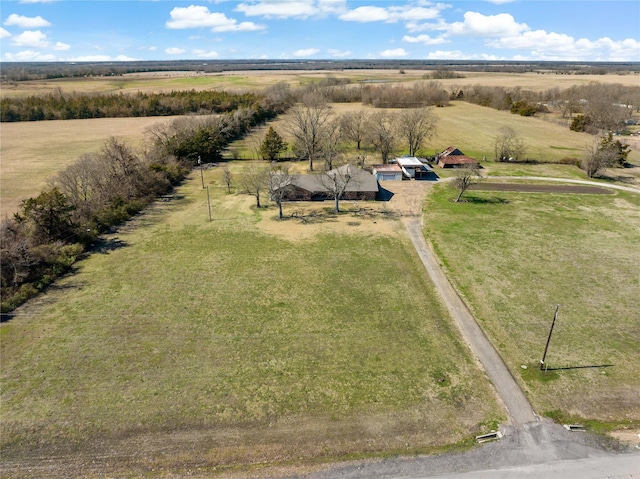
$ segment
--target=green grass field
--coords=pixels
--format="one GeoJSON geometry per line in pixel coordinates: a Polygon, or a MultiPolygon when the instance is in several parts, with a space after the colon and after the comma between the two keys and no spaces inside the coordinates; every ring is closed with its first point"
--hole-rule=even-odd
{"type": "Polygon", "coordinates": [[[77,273],[62,280],[37,303],[27,306],[2,327],[2,458],[24,462],[55,452],[65,457],[83,457],[98,449],[104,454],[114,454],[116,464],[135,472],[127,461],[138,455],[140,467],[179,467],[196,462],[210,468],[236,465],[302,462],[307,460],[433,450],[469,439],[502,417],[491,391],[433,291],[433,287],[397,219],[378,216],[353,218],[350,223],[363,226],[388,222],[389,235],[354,233],[334,227],[335,217],[328,214],[315,219],[324,223],[307,225],[317,233],[296,242],[263,232],[265,224],[278,222],[275,207],[256,211],[250,196],[227,195],[218,170],[206,170],[205,181],[212,185],[213,221],[208,221],[205,195],[198,174],[177,191],[177,199],[157,205],[131,223],[99,252],[77,264],[77,273]],[[162,448],[145,450],[153,440],[162,444],[162,448]]]}
{"type": "Polygon", "coordinates": [[[465,194],[468,202],[456,204],[450,201],[456,192],[441,186],[428,199],[425,209],[425,236],[431,242],[449,274],[486,332],[496,346],[540,413],[559,411],[566,417],[588,418],[620,425],[626,422],[640,423],[640,406],[638,402],[640,354],[640,313],[638,309],[638,295],[640,291],[640,196],[636,194],[590,195],[534,194],[472,191],[465,194]],[[538,368],[557,303],[561,304],[547,359],[548,368],[556,369],[540,376],[538,368]]]}

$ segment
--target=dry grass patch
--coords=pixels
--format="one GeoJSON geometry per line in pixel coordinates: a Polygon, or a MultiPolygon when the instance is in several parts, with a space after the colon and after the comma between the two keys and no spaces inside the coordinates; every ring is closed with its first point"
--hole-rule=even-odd
{"type": "Polygon", "coordinates": [[[168,119],[157,117],[144,118],[116,118],[7,123],[3,123],[0,129],[0,152],[2,171],[0,194],[2,215],[11,214],[16,211],[20,201],[36,195],[46,187],[47,180],[86,153],[98,151],[111,135],[122,139],[135,148],[141,145],[144,139],[144,131],[148,126],[168,119]]]}

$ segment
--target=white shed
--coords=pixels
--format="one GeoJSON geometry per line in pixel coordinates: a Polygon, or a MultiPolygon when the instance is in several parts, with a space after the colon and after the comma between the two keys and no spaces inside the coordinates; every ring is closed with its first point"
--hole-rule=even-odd
{"type": "Polygon", "coordinates": [[[396,164],[384,164],[382,165],[377,165],[373,166],[372,171],[378,181],[401,180],[403,179],[403,174],[402,170],[400,166],[396,164]]]}

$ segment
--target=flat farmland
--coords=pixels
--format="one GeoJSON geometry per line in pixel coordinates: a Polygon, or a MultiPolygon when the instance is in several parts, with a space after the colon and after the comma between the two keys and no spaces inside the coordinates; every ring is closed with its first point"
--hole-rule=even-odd
{"type": "MultiPolygon", "coordinates": [[[[285,205],[286,221],[278,221],[275,207],[255,209],[253,197],[226,193],[219,168],[204,171],[211,193],[213,222],[208,220],[206,195],[196,174],[177,190],[173,201],[159,202],[115,235],[105,238],[95,254],[77,264],[77,273],[58,282],[46,295],[19,310],[15,318],[2,325],[2,453],[4,465],[18,477],[37,465],[43,476],[85,476],[97,456],[105,472],[134,474],[162,468],[187,472],[197,466],[202,474],[273,464],[295,465],[338,458],[438,451],[453,444],[468,445],[474,434],[492,427],[504,417],[483,372],[479,371],[438,298],[397,217],[378,204],[345,205],[344,215],[327,214],[330,204],[301,205],[302,215],[290,218],[294,205],[285,205]]],[[[236,176],[246,165],[232,163],[236,176]]]]}
{"type": "MultiPolygon", "coordinates": [[[[99,77],[28,81],[3,84],[0,97],[15,97],[45,94],[61,91],[65,93],[88,93],[92,92],[109,93],[154,92],[193,89],[199,90],[212,89],[238,89],[244,91],[263,88],[279,82],[284,82],[294,86],[320,80],[329,76],[348,79],[355,83],[362,82],[396,82],[411,83],[425,80],[430,71],[423,70],[405,70],[402,74],[397,70],[373,69],[350,69],[330,71],[306,70],[230,71],[219,73],[189,72],[152,72],[132,73],[114,77],[99,77]]],[[[536,91],[542,91],[556,87],[562,89],[577,85],[584,85],[592,82],[637,86],[640,75],[636,73],[624,74],[590,75],[560,75],[553,73],[515,73],[469,72],[460,71],[461,78],[438,80],[447,90],[457,87],[476,85],[491,86],[516,87],[536,91]]]]}
{"type": "Polygon", "coordinates": [[[0,157],[1,165],[0,193],[1,215],[10,214],[16,211],[20,201],[36,195],[46,187],[47,180],[70,164],[78,160],[82,154],[98,151],[110,136],[118,137],[135,147],[142,145],[145,130],[149,125],[168,120],[163,117],[147,117],[143,118],[116,118],[6,123],[0,124],[0,157]]]}
{"type": "MultiPolygon", "coordinates": [[[[46,186],[47,180],[85,153],[98,151],[109,136],[121,138],[135,147],[143,144],[145,128],[155,123],[171,121],[171,117],[148,117],[144,118],[102,119],[4,123],[0,126],[0,154],[2,171],[0,197],[2,214],[13,214],[21,200],[36,195],[46,186]]],[[[580,159],[593,139],[591,135],[570,131],[565,127],[537,118],[526,118],[463,102],[452,102],[450,107],[433,109],[438,121],[436,132],[421,151],[425,154],[433,154],[454,145],[469,155],[480,159],[493,157],[493,144],[499,129],[507,125],[514,129],[527,146],[527,157],[542,161],[556,162],[565,158],[580,159]]],[[[573,166],[561,165],[509,165],[490,162],[484,165],[488,174],[508,174],[554,176],[565,176],[585,179],[585,173],[573,166]]],[[[230,152],[235,150],[241,159],[257,159],[259,146],[269,125],[273,127],[291,143],[287,133],[287,115],[285,114],[230,146],[230,152]]],[[[638,169],[618,170],[610,171],[608,176],[627,182],[638,183],[638,169]]],[[[374,108],[353,103],[332,105],[335,115],[362,109],[373,112],[374,108]]],[[[380,163],[379,154],[371,150],[365,150],[367,164],[380,163]]],[[[636,164],[640,161],[640,151],[634,143],[629,159],[636,164]]],[[[358,153],[353,145],[345,150],[346,157],[355,157],[358,153]]],[[[303,168],[306,164],[302,162],[295,165],[303,168]]]]}
{"type": "Polygon", "coordinates": [[[455,192],[440,186],[427,199],[425,207],[425,236],[432,244],[454,283],[522,386],[538,412],[564,419],[589,419],[620,427],[640,424],[640,405],[638,401],[640,356],[640,314],[637,304],[640,287],[640,249],[640,195],[620,192],[611,195],[528,193],[497,191],[468,191],[464,203],[455,204],[451,200],[455,192]],[[544,375],[538,371],[555,308],[559,303],[560,309],[547,357],[548,372],[544,375]]]}

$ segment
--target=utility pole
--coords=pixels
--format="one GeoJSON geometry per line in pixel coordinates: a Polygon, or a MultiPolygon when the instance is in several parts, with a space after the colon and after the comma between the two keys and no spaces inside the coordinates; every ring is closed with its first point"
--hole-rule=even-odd
{"type": "Polygon", "coordinates": [[[202,185],[202,189],[205,189],[205,187],[203,175],[203,168],[200,155],[199,157],[198,155],[198,164],[200,167],[201,177],[202,185]]]}
{"type": "Polygon", "coordinates": [[[540,370],[542,371],[545,367],[545,361],[550,341],[551,337],[557,317],[559,308],[559,305],[557,305],[552,323],[547,340],[544,351],[543,356],[540,362],[540,370]]]}
{"type": "Polygon", "coordinates": [[[210,198],[209,191],[209,187],[208,184],[206,188],[207,192],[208,209],[209,217],[209,221],[212,221],[211,210],[210,198]]]}

